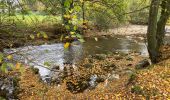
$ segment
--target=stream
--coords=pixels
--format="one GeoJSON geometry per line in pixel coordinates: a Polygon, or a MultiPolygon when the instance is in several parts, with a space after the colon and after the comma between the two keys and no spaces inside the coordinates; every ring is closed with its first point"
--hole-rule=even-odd
{"type": "MultiPolygon", "coordinates": [[[[8,54],[13,52],[13,56],[14,60],[19,61],[29,66],[34,66],[34,67],[39,69],[39,73],[43,81],[47,82],[49,78],[55,75],[57,78],[58,76],[64,69],[64,65],[67,64],[74,65],[85,57],[89,55],[97,54],[101,54],[111,52],[120,52],[127,53],[132,52],[134,51],[140,53],[142,57],[143,56],[147,57],[148,55],[146,43],[144,41],[146,40],[142,37],[130,36],[121,36],[117,35],[112,37],[103,36],[96,39],[92,38],[85,38],[86,42],[82,44],[81,43],[77,41],[72,43],[71,47],[67,50],[65,50],[63,46],[65,44],[61,43],[51,44],[46,44],[38,46],[29,46],[17,48],[9,49],[5,49],[4,52],[8,54]],[[56,67],[61,71],[57,71],[57,75],[54,70],[56,67]]],[[[166,43],[170,43],[170,37],[166,37],[166,43]]]]}

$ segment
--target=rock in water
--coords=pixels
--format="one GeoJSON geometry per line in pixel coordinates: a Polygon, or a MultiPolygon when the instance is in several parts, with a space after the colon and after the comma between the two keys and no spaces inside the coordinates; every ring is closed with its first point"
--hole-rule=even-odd
{"type": "Polygon", "coordinates": [[[141,61],[135,66],[136,69],[140,69],[148,67],[150,64],[148,60],[146,59],[145,59],[141,61]]]}

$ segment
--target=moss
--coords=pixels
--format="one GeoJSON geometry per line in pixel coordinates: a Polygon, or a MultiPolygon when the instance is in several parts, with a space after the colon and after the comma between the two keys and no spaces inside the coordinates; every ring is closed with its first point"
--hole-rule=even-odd
{"type": "Polygon", "coordinates": [[[142,95],[143,94],[143,90],[140,86],[136,85],[131,88],[131,92],[137,94],[142,95]]]}
{"type": "Polygon", "coordinates": [[[38,74],[39,73],[39,69],[37,68],[31,67],[31,71],[32,70],[34,74],[38,74]]]}
{"type": "Polygon", "coordinates": [[[128,80],[128,84],[133,83],[137,76],[135,73],[132,73],[129,78],[128,80]]]}
{"type": "Polygon", "coordinates": [[[0,96],[0,100],[6,100],[6,99],[0,96]]]}

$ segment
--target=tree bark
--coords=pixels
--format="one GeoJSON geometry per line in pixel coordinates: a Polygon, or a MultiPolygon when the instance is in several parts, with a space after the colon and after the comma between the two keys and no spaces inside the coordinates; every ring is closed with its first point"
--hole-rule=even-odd
{"type": "Polygon", "coordinates": [[[148,49],[149,55],[152,63],[157,63],[158,52],[156,48],[157,48],[157,42],[156,35],[157,31],[156,33],[157,29],[157,20],[158,12],[159,8],[160,0],[152,0],[151,3],[149,15],[148,28],[147,33],[148,49]]]}
{"type": "Polygon", "coordinates": [[[157,37],[156,35],[157,41],[157,48],[159,51],[160,47],[165,43],[163,42],[165,35],[165,29],[166,23],[170,15],[170,0],[163,0],[161,4],[161,15],[159,20],[157,24],[157,37]]]}

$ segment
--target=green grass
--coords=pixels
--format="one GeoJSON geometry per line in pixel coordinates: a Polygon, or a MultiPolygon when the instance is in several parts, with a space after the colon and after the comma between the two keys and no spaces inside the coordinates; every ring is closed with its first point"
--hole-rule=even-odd
{"type": "Polygon", "coordinates": [[[18,26],[16,27],[34,27],[44,24],[48,25],[52,25],[56,23],[61,23],[61,16],[57,16],[43,15],[32,14],[26,15],[16,14],[18,15],[13,16],[1,15],[1,19],[2,17],[3,19],[2,23],[5,24],[9,24],[14,23],[18,26]]]}

